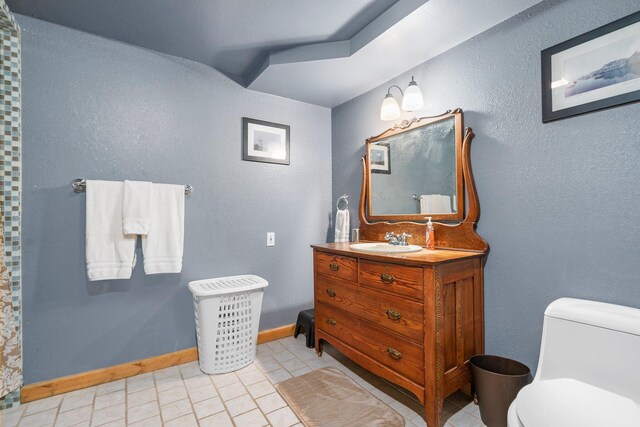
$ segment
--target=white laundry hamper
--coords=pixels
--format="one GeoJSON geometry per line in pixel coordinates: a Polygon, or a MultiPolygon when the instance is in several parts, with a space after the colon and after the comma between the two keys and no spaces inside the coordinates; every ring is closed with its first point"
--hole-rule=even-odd
{"type": "Polygon", "coordinates": [[[200,369],[207,374],[218,374],[231,372],[242,368],[252,363],[255,359],[257,338],[264,288],[269,285],[265,279],[254,275],[239,275],[194,281],[190,282],[188,286],[193,295],[196,331],[200,369]]]}

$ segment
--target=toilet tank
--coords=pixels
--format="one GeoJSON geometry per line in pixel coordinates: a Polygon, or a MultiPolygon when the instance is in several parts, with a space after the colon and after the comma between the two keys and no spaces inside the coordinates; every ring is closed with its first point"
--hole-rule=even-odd
{"type": "Polygon", "coordinates": [[[573,378],[630,398],[640,403],[640,324],[640,309],[578,299],[562,298],[550,304],[546,309],[545,314],[540,357],[535,380],[545,380],[557,378],[573,378]]]}

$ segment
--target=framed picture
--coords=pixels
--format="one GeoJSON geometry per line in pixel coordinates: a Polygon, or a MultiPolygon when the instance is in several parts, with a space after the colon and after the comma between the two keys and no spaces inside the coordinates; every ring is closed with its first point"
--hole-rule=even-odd
{"type": "Polygon", "coordinates": [[[615,106],[640,100],[640,11],[542,51],[542,120],[546,122],[615,106]]]}
{"type": "Polygon", "coordinates": [[[290,165],[290,126],[286,125],[243,117],[243,160],[261,162],[290,165]]]}
{"type": "Polygon", "coordinates": [[[376,144],[370,144],[370,167],[371,173],[378,173],[389,174],[391,173],[390,158],[390,145],[387,143],[380,143],[376,144]]]}

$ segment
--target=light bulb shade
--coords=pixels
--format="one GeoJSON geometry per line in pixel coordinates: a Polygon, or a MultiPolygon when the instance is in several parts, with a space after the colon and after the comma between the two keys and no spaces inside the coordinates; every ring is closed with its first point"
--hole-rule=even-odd
{"type": "Polygon", "coordinates": [[[395,98],[389,92],[385,98],[382,104],[380,114],[380,119],[384,121],[394,120],[400,117],[401,114],[399,106],[395,98]]]}
{"type": "Polygon", "coordinates": [[[402,101],[402,109],[406,111],[412,111],[421,109],[424,105],[424,102],[422,93],[416,82],[412,79],[405,91],[402,101]]]}

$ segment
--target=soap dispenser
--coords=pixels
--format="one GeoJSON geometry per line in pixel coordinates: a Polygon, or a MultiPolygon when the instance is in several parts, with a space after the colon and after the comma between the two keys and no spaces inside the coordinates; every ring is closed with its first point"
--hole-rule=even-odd
{"type": "Polygon", "coordinates": [[[431,220],[433,218],[429,217],[426,217],[427,221],[428,220],[427,224],[426,235],[426,248],[432,250],[436,249],[435,248],[435,237],[434,226],[431,220]]]}

